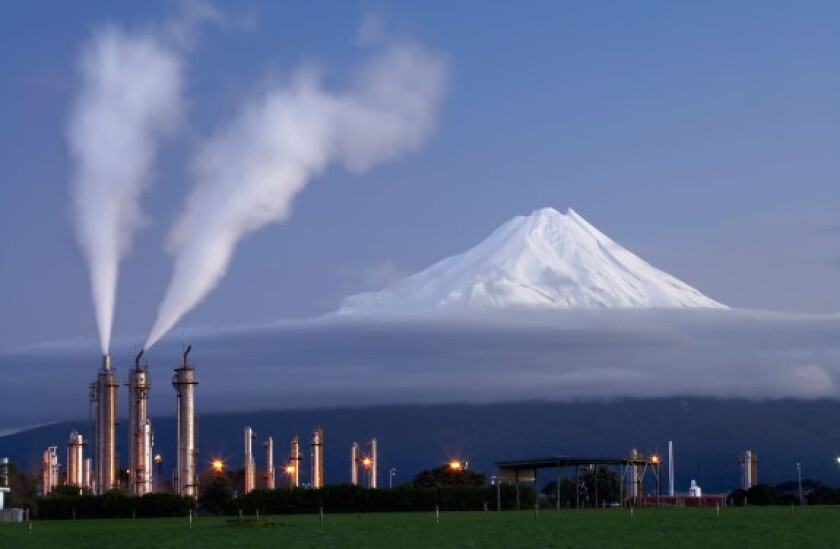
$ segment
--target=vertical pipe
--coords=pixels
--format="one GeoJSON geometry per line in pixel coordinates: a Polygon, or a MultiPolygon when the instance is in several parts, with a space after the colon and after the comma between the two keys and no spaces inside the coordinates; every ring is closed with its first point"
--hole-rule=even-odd
{"type": "Polygon", "coordinates": [[[377,489],[377,467],[378,463],[377,444],[377,440],[374,436],[370,441],[369,445],[370,449],[371,468],[370,473],[370,481],[369,488],[377,489]]]}
{"type": "Polygon", "coordinates": [[[150,494],[153,490],[153,470],[152,461],[153,439],[150,420],[146,419],[141,426],[141,430],[142,434],[141,438],[142,444],[139,451],[141,475],[139,485],[138,495],[150,494]]]}
{"type": "Polygon", "coordinates": [[[668,460],[669,486],[669,496],[673,497],[675,495],[674,476],[674,463],[673,442],[669,440],[668,445],[668,451],[669,455],[668,460]]]}

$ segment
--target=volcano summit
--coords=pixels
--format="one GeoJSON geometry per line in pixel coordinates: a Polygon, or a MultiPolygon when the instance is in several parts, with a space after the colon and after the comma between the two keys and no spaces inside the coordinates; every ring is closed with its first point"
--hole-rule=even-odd
{"type": "Polygon", "coordinates": [[[379,291],[351,295],[342,301],[339,313],[363,315],[428,312],[446,310],[459,311],[491,309],[696,308],[726,308],[687,284],[654,267],[616,243],[570,209],[565,215],[551,208],[543,208],[525,216],[517,216],[502,225],[483,241],[468,251],[445,259],[423,271],[410,276],[379,291]]]}

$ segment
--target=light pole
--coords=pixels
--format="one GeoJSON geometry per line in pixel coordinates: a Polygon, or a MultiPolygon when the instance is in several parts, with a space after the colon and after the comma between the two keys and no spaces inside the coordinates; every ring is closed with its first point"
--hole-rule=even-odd
{"type": "Polygon", "coordinates": [[[162,472],[162,468],[163,458],[161,454],[156,454],[154,457],[154,461],[157,465],[158,479],[158,491],[162,491],[163,485],[162,472]]]}
{"type": "Polygon", "coordinates": [[[802,481],[801,464],[797,461],[796,465],[798,476],[798,488],[799,494],[800,506],[804,506],[803,491],[802,485],[802,481]]]}
{"type": "Polygon", "coordinates": [[[389,472],[389,489],[393,489],[393,478],[394,478],[396,474],[396,470],[395,468],[391,468],[389,472]]]}
{"type": "Polygon", "coordinates": [[[658,455],[654,454],[651,458],[651,462],[655,467],[656,489],[656,506],[659,507],[660,501],[659,502],[660,494],[660,459],[658,455]]]}

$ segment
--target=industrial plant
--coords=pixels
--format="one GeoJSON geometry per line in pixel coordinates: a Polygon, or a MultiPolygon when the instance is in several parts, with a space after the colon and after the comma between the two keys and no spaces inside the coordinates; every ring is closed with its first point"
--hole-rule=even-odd
{"type": "MultiPolygon", "coordinates": [[[[144,362],[142,349],[136,356],[125,385],[128,391],[128,467],[122,470],[117,452],[118,390],[117,373],[108,355],[104,355],[95,381],[90,386],[94,440],[89,440],[76,430],[72,432],[67,443],[65,475],[61,476],[58,446],[50,446],[43,452],[40,491],[45,496],[62,484],[100,495],[116,488],[124,488],[132,496],[142,496],[153,492],[170,491],[181,496],[198,497],[200,493],[198,465],[198,421],[196,413],[196,392],[198,381],[195,367],[188,361],[193,347],[188,346],[173,370],[172,385],[175,395],[176,461],[170,478],[161,472],[162,456],[154,452],[154,434],[148,412],[148,400],[152,385],[148,364],[144,362]],[[94,456],[86,456],[86,448],[90,448],[94,456]]],[[[663,493],[660,473],[663,460],[656,454],[645,455],[634,448],[621,458],[558,457],[498,462],[493,482],[497,485],[507,482],[518,486],[522,483],[538,485],[538,469],[551,468],[557,476],[568,467],[574,468],[575,486],[581,482],[581,475],[592,474],[603,468],[614,468],[620,472],[621,500],[639,505],[664,504],[681,506],[722,505],[722,496],[705,495],[694,480],[684,493],[675,492],[673,443],[669,442],[667,461],[668,491],[663,493]],[[651,478],[654,486],[646,490],[651,478]]],[[[290,441],[289,453],[282,467],[282,488],[324,488],[325,432],[319,425],[311,434],[308,462],[308,482],[302,484],[301,471],[305,465],[299,435],[295,434],[290,441]]],[[[258,489],[275,490],[278,486],[274,450],[275,437],[265,436],[262,443],[264,459],[258,460],[254,450],[258,434],[251,426],[245,426],[243,432],[243,495],[258,489]]],[[[350,484],[368,489],[378,489],[379,451],[377,437],[372,437],[363,443],[353,442],[349,447],[350,484]]],[[[739,455],[743,490],[757,484],[757,460],[755,452],[748,450],[739,455]]],[[[225,464],[222,460],[214,460],[213,469],[220,474],[225,464]]]]}
{"type": "MultiPolygon", "coordinates": [[[[76,430],[71,432],[67,445],[66,470],[63,476],[63,484],[101,495],[112,489],[121,488],[119,456],[116,451],[116,429],[118,422],[118,383],[116,370],[112,366],[110,356],[105,355],[95,381],[90,384],[89,392],[95,437],[92,445],[94,457],[85,456],[85,449],[92,443],[76,430]]],[[[127,490],[130,495],[139,496],[160,490],[163,479],[159,477],[155,486],[154,465],[161,463],[161,457],[153,453],[154,439],[151,421],[148,416],[148,400],[151,384],[148,366],[142,360],[143,350],[136,355],[133,367],[129,372],[126,385],[128,389],[128,447],[127,490]]],[[[177,459],[172,485],[175,492],[184,496],[198,496],[198,477],[196,473],[197,445],[197,419],[195,413],[195,387],[198,383],[194,368],[188,361],[191,346],[183,354],[181,362],[175,369],[172,382],[176,395],[177,459]]],[[[57,447],[52,446],[43,451],[40,492],[45,496],[61,484],[60,466],[57,447]]]]}
{"type": "MultiPolygon", "coordinates": [[[[176,464],[169,483],[161,470],[163,458],[154,452],[154,434],[148,412],[148,400],[152,385],[148,364],[143,359],[143,349],[136,356],[125,383],[128,393],[128,466],[122,470],[117,450],[118,396],[120,385],[109,355],[104,355],[96,379],[89,386],[93,439],[89,440],[75,429],[71,432],[67,445],[65,470],[62,476],[58,447],[50,446],[42,454],[39,492],[45,496],[61,485],[71,486],[85,492],[101,495],[113,489],[125,488],[130,495],[137,496],[169,490],[181,496],[197,497],[199,493],[198,454],[198,419],[196,413],[196,368],[188,361],[192,347],[188,346],[174,369],[172,384],[175,391],[176,431],[176,464]],[[124,482],[119,475],[123,470],[128,474],[124,482]],[[93,456],[85,455],[89,446],[93,456]]],[[[318,426],[313,432],[310,445],[310,475],[308,484],[302,484],[300,472],[304,460],[298,434],[291,437],[289,454],[283,469],[285,486],[292,488],[303,486],[315,489],[324,487],[324,430],[318,426]]],[[[259,488],[275,489],[277,482],[274,454],[274,437],[268,436],[263,442],[265,461],[259,474],[253,446],[258,435],[251,426],[244,427],[244,494],[259,488]]],[[[352,449],[352,484],[358,484],[361,470],[364,487],[377,488],[377,441],[373,438],[367,443],[365,454],[360,453],[357,442],[352,449]]],[[[223,462],[218,460],[218,472],[223,468],[223,462]]]]}
{"type": "MultiPolygon", "coordinates": [[[[133,496],[165,491],[196,499],[201,494],[198,462],[198,422],[196,404],[198,380],[195,366],[189,362],[192,346],[187,346],[173,370],[172,385],[175,395],[175,465],[171,475],[164,475],[161,469],[163,457],[154,451],[154,434],[148,412],[148,400],[152,385],[150,371],[142,350],[136,356],[127,376],[127,467],[121,464],[117,450],[118,394],[120,385],[109,355],[104,355],[95,381],[90,384],[90,397],[93,441],[73,429],[67,443],[64,475],[58,446],[50,446],[43,452],[39,492],[45,496],[61,485],[78,488],[79,493],[103,494],[113,489],[124,489],[133,496]]],[[[518,507],[520,484],[538,486],[539,469],[553,469],[557,482],[568,467],[574,471],[575,486],[584,486],[583,478],[613,469],[621,488],[619,501],[628,505],[725,506],[725,495],[706,495],[693,479],[687,491],[675,491],[673,442],[668,441],[667,492],[662,492],[661,470],[665,460],[655,453],[645,455],[634,447],[623,457],[574,457],[568,456],[497,462],[491,484],[498,486],[505,483],[516,485],[516,499],[518,507]]],[[[263,458],[258,460],[254,445],[259,434],[250,426],[245,426],[243,432],[243,495],[258,489],[299,488],[319,489],[325,487],[325,433],[321,425],[312,430],[308,459],[304,458],[298,433],[291,437],[288,456],[280,465],[282,478],[277,479],[273,436],[262,437],[263,458]],[[308,469],[308,478],[300,479],[303,466],[308,469]]],[[[349,450],[349,484],[367,489],[379,489],[379,451],[377,437],[372,437],[365,442],[351,442],[349,450]]],[[[742,488],[746,491],[757,484],[757,457],[755,451],[747,450],[738,455],[742,488]]],[[[598,504],[597,486],[594,494],[577,493],[574,506],[598,504]]],[[[212,468],[218,475],[224,471],[224,460],[214,459],[212,468]]],[[[469,467],[454,460],[459,471],[469,467]]],[[[390,472],[389,487],[393,478],[393,468],[390,472]]]]}

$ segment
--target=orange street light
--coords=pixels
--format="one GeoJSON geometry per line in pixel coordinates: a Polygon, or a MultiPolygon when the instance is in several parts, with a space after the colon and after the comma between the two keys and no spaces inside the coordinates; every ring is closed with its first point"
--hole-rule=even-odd
{"type": "Polygon", "coordinates": [[[295,470],[295,466],[290,464],[286,466],[285,471],[288,475],[290,475],[294,474],[295,470]]]}
{"type": "Polygon", "coordinates": [[[652,464],[659,464],[660,460],[660,457],[657,455],[653,455],[650,459],[652,464]]]}
{"type": "Polygon", "coordinates": [[[223,461],[220,459],[214,459],[211,463],[212,468],[216,473],[220,473],[223,471],[224,465],[223,461]]]}
{"type": "Polygon", "coordinates": [[[372,459],[369,457],[365,457],[362,461],[363,466],[368,469],[371,468],[372,464],[372,459]]]}
{"type": "Polygon", "coordinates": [[[452,460],[449,464],[450,469],[454,471],[458,471],[462,469],[463,467],[462,463],[460,461],[456,460],[452,460]]]}
{"type": "Polygon", "coordinates": [[[154,457],[154,461],[157,465],[158,464],[162,463],[163,459],[161,454],[156,454],[154,457]]]}

